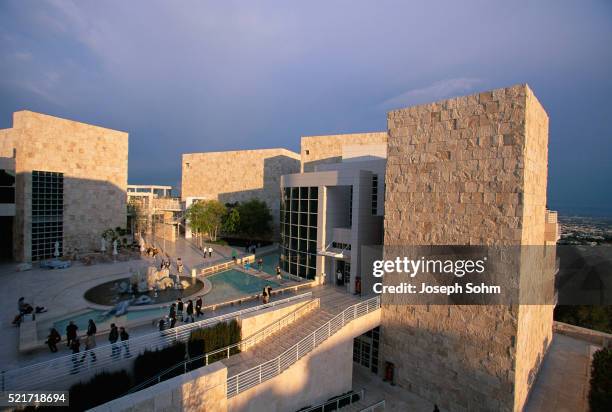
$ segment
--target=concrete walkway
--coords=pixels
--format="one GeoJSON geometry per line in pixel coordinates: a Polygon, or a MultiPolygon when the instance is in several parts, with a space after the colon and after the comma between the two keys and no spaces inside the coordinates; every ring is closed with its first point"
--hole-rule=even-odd
{"type": "Polygon", "coordinates": [[[563,335],[555,333],[549,351],[546,356],[531,393],[524,412],[584,412],[588,411],[588,397],[589,387],[588,376],[590,365],[590,343],[563,335]]]}

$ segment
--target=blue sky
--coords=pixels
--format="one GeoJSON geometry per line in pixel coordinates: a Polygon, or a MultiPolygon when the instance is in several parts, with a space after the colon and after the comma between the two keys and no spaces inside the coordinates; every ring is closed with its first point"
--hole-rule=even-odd
{"type": "Polygon", "coordinates": [[[10,127],[12,111],[28,109],[130,132],[129,182],[139,183],[177,184],[180,180],[180,154],[190,152],[275,147],[299,150],[299,136],[306,135],[385,130],[388,109],[519,83],[529,83],[550,115],[549,174],[549,206],[563,211],[612,215],[612,1],[441,1],[431,2],[387,1],[135,1],[49,1],[3,0],[0,5],[0,127],[10,127]]]}

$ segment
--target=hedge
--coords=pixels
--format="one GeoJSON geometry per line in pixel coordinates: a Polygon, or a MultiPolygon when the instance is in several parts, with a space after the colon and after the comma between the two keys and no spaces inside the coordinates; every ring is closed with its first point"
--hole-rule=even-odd
{"type": "MultiPolygon", "coordinates": [[[[190,358],[194,358],[218,349],[237,343],[241,340],[241,330],[240,325],[236,319],[233,319],[229,322],[222,322],[210,327],[198,329],[191,332],[190,338],[188,342],[188,353],[190,358]]],[[[204,365],[206,359],[201,359],[196,361],[191,362],[189,366],[190,370],[195,369],[204,365]]],[[[225,353],[220,353],[209,358],[209,364],[225,357],[225,353]]],[[[230,350],[231,355],[238,353],[239,349],[236,347],[230,350]]]]}
{"type": "Polygon", "coordinates": [[[122,396],[131,388],[131,381],[130,377],[126,371],[122,371],[109,373],[105,372],[96,375],[86,383],[81,383],[73,385],[69,391],[69,409],[76,411],[83,411],[105,403],[122,396]]]}
{"type": "MultiPolygon", "coordinates": [[[[182,342],[177,342],[165,348],[152,351],[146,350],[135,359],[133,372],[134,378],[134,384],[137,385],[157,375],[163,371],[184,361],[186,352],[186,345],[182,342]]],[[[179,368],[163,376],[163,380],[182,374],[183,369],[179,368]]]]}
{"type": "Polygon", "coordinates": [[[612,411],[612,348],[604,348],[594,353],[591,370],[589,401],[591,412],[612,411]]]}

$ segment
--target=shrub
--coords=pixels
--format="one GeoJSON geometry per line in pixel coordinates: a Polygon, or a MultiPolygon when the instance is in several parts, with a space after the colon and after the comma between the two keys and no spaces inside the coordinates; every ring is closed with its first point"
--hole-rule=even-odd
{"type": "MultiPolygon", "coordinates": [[[[174,344],[163,349],[151,351],[147,350],[136,358],[134,365],[134,383],[137,385],[157,375],[165,370],[174,366],[185,360],[186,348],[184,342],[175,342],[174,344]]],[[[164,380],[180,375],[183,371],[180,367],[166,374],[161,379],[164,380]]]]}
{"type": "Polygon", "coordinates": [[[589,401],[591,412],[612,411],[612,348],[604,348],[594,353],[591,369],[589,401]]]}
{"type": "MultiPolygon", "coordinates": [[[[198,329],[191,332],[190,338],[188,344],[188,353],[190,358],[194,358],[204,354],[239,342],[241,338],[241,332],[240,325],[235,318],[228,322],[222,322],[210,327],[198,329]]],[[[205,359],[195,361],[190,364],[190,369],[194,369],[204,365],[205,359]]],[[[226,356],[222,353],[209,358],[209,364],[226,356]]],[[[232,348],[230,352],[231,356],[239,352],[239,348],[232,348]]]]}
{"type": "Polygon", "coordinates": [[[80,383],[72,386],[69,391],[70,410],[81,411],[89,409],[107,402],[124,395],[131,388],[131,380],[126,370],[110,373],[103,372],[94,376],[91,380],[86,383],[80,383]]]}

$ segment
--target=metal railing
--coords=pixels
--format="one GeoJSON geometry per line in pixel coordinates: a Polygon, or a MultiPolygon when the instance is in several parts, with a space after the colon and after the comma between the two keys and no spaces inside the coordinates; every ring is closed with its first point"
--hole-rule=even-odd
{"type": "Polygon", "coordinates": [[[320,299],[317,298],[306,303],[294,311],[284,316],[245,339],[231,345],[211,351],[201,355],[187,359],[170,367],[151,378],[130,389],[127,393],[134,393],[152,385],[162,381],[164,376],[169,375],[173,377],[179,374],[183,374],[200,367],[206,366],[217,361],[228,358],[232,355],[243,351],[263,340],[276,333],[302,316],[320,306],[320,299]]]}
{"type": "Polygon", "coordinates": [[[380,297],[377,296],[372,298],[358,303],[349,307],[288,349],[277,357],[271,360],[236,375],[232,376],[227,379],[227,397],[230,398],[278,375],[323,343],[328,338],[334,334],[354,319],[358,318],[380,308],[380,297]]]}
{"type": "Polygon", "coordinates": [[[362,389],[358,392],[351,392],[344,395],[340,396],[335,399],[331,400],[309,408],[304,410],[300,410],[300,412],[323,412],[333,410],[339,410],[340,408],[348,406],[354,403],[364,399],[364,389],[362,389]],[[329,408],[331,407],[335,407],[335,409],[329,408]]]}
{"type": "Polygon", "coordinates": [[[146,350],[154,350],[166,347],[175,342],[187,342],[193,330],[236,318],[244,315],[290,302],[312,297],[312,291],[303,294],[248,308],[192,323],[185,324],[177,327],[132,338],[126,341],[101,345],[93,349],[83,351],[79,353],[66,355],[47,361],[11,370],[1,371],[1,387],[2,391],[31,390],[56,390],[65,389],[68,384],[80,381],[104,370],[116,370],[128,363],[136,356],[146,350]]]}
{"type": "Polygon", "coordinates": [[[360,412],[377,412],[384,411],[385,409],[385,400],[382,400],[361,410],[360,412]]]}

